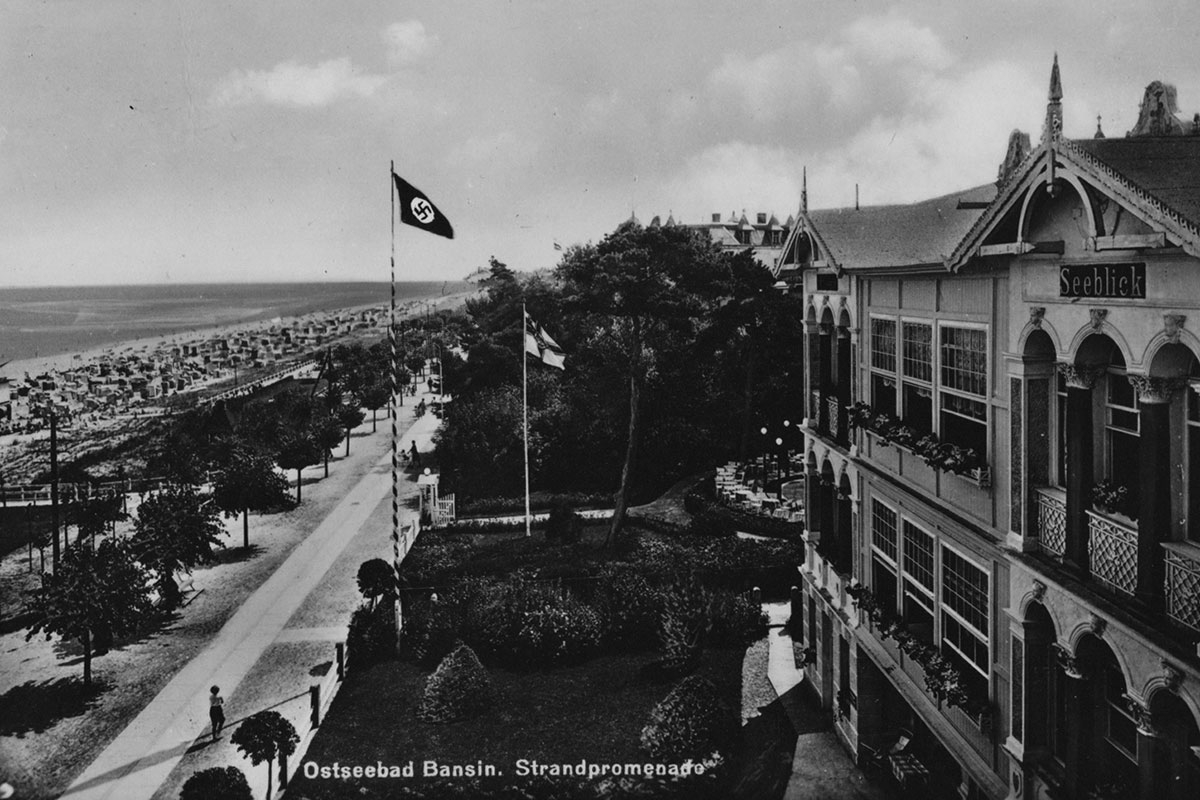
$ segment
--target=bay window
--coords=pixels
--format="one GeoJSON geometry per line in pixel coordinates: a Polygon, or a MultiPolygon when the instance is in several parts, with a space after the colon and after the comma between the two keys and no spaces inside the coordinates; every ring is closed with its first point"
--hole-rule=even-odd
{"type": "Polygon", "coordinates": [[[896,415],[896,321],[891,319],[872,317],[870,321],[871,381],[871,405],[876,411],[892,415],[896,415]]]}
{"type": "Polygon", "coordinates": [[[989,580],[986,572],[951,549],[942,546],[942,586],[941,597],[942,653],[958,667],[968,685],[968,690],[980,696],[987,696],[989,673],[989,580]]]}
{"type": "Polygon", "coordinates": [[[904,321],[902,325],[902,378],[901,383],[902,417],[906,423],[920,431],[933,431],[932,402],[932,379],[933,371],[932,348],[932,325],[927,323],[904,321]]]}

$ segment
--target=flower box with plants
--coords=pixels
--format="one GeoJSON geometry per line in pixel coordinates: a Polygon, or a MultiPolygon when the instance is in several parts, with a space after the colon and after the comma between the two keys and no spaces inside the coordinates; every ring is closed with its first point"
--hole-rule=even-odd
{"type": "Polygon", "coordinates": [[[1136,520],[1138,516],[1137,503],[1130,493],[1128,487],[1111,480],[1103,480],[1094,485],[1091,492],[1091,498],[1094,509],[1104,514],[1114,514],[1126,517],[1130,520],[1136,520]]]}
{"type": "Polygon", "coordinates": [[[870,431],[883,446],[894,445],[914,454],[935,470],[952,473],[972,480],[982,486],[990,486],[990,469],[983,457],[974,449],[940,441],[936,435],[930,432],[923,432],[886,413],[876,413],[869,404],[860,401],[846,407],[850,425],[870,431]]]}
{"type": "Polygon", "coordinates": [[[903,621],[882,606],[869,588],[861,585],[851,585],[846,588],[847,593],[853,598],[859,610],[869,621],[881,639],[893,639],[905,656],[920,666],[924,674],[925,689],[936,701],[960,708],[983,726],[982,720],[990,720],[990,703],[986,697],[981,697],[972,691],[959,668],[942,654],[937,647],[921,640],[909,631],[903,621]]]}

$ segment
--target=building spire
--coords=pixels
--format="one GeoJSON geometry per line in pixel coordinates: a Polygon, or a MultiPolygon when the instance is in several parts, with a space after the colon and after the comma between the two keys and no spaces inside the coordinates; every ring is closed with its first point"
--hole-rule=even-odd
{"type": "Polygon", "coordinates": [[[807,179],[806,166],[802,167],[802,180],[801,203],[801,212],[806,214],[808,210],[807,179]]]}
{"type": "Polygon", "coordinates": [[[1043,140],[1053,140],[1059,138],[1062,132],[1062,106],[1061,102],[1063,95],[1060,72],[1056,53],[1055,52],[1051,73],[1045,124],[1043,135],[1043,140]]]}

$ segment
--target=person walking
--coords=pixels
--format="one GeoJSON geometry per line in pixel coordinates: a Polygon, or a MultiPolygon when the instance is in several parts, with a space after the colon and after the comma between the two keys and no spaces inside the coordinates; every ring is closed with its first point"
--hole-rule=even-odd
{"type": "Polygon", "coordinates": [[[220,694],[220,687],[213,685],[210,690],[210,708],[209,713],[212,726],[212,740],[216,741],[225,723],[225,718],[223,710],[224,701],[220,694]]]}
{"type": "Polygon", "coordinates": [[[411,460],[414,466],[420,467],[420,457],[416,442],[412,439],[411,448],[411,460]]]}

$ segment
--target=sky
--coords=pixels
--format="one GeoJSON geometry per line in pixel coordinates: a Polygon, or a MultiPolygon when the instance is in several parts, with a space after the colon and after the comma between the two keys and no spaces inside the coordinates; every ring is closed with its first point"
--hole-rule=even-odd
{"type": "Polygon", "coordinates": [[[1157,78],[1176,85],[1183,119],[1200,110],[1200,4],[1190,0],[910,0],[906,2],[678,2],[643,0],[498,0],[410,2],[365,0],[0,0],[0,286],[388,279],[392,246],[389,165],[431,199],[456,227],[453,241],[398,224],[394,237],[398,280],[460,279],[493,256],[521,271],[554,267],[562,246],[597,241],[632,215],[701,223],[715,213],[796,213],[803,169],[807,169],[810,208],[853,205],[856,183],[863,204],[909,202],[993,181],[1013,128],[1040,135],[1052,58],[1058,53],[1064,89],[1065,133],[1090,137],[1100,114],[1105,134],[1120,136],[1134,124],[1144,87],[1157,78]]]}

